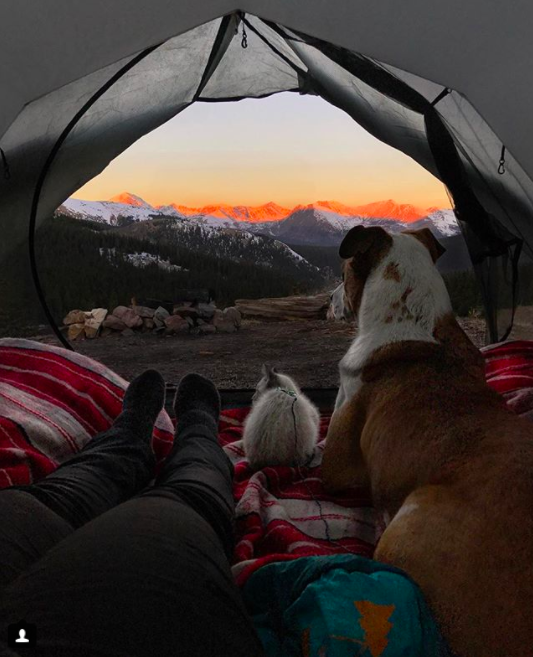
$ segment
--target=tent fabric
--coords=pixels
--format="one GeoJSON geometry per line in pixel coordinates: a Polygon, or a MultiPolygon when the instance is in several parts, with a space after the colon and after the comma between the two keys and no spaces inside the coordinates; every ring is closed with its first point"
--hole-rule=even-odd
{"type": "MultiPolygon", "coordinates": [[[[1,24],[0,52],[13,64],[7,71],[0,64],[0,88],[7,91],[0,113],[0,143],[11,175],[0,176],[0,263],[13,247],[29,238],[31,248],[35,229],[65,199],[135,141],[196,102],[216,102],[261,97],[285,91],[317,94],[343,110],[379,139],[409,155],[442,180],[449,189],[482,287],[492,341],[502,337],[509,329],[498,309],[515,301],[519,255],[533,256],[533,157],[522,148],[530,137],[528,131],[518,140],[515,131],[528,100],[521,84],[502,120],[501,93],[524,63],[515,56],[532,48],[529,37],[526,44],[522,21],[533,13],[524,6],[517,7],[512,45],[500,28],[512,20],[494,4],[474,23],[470,8],[450,2],[445,11],[414,0],[387,15],[387,2],[381,3],[379,15],[359,2],[306,3],[305,12],[297,10],[296,3],[261,3],[251,0],[232,12],[226,2],[180,3],[180,11],[170,2],[117,1],[112,7],[94,1],[89,12],[77,2],[54,4],[53,16],[43,16],[35,1],[25,0],[1,24]],[[17,42],[7,27],[15,28],[26,26],[17,42]],[[39,46],[46,52],[46,67],[37,59],[39,46]],[[485,87],[497,83],[499,92],[487,95],[485,87]],[[498,172],[502,151],[505,155],[504,173],[498,172]],[[482,45],[482,62],[473,44],[482,45]],[[42,34],[33,24],[41,18],[42,34]],[[486,32],[473,28],[481,22],[486,32]],[[488,78],[490,61],[494,78],[488,78]],[[23,75],[14,79],[14,68],[23,75]]],[[[28,267],[37,272],[30,250],[28,267]]],[[[29,284],[23,294],[35,294],[29,284]]]]}
{"type": "Polygon", "coordinates": [[[446,3],[406,0],[400,5],[394,0],[369,3],[364,0],[307,0],[304,4],[291,0],[243,0],[238,6],[228,0],[182,1],[178,3],[167,0],[116,0],[112,3],[101,0],[55,0],[53,4],[29,0],[4,2],[0,11],[0,87],[2,94],[0,136],[25,105],[61,87],[109,65],[218,17],[239,10],[268,19],[374,58],[442,85],[456,89],[468,98],[529,174],[533,166],[533,137],[528,129],[533,107],[533,90],[528,83],[533,46],[530,36],[530,26],[533,21],[533,6],[526,0],[518,0],[510,7],[495,0],[450,0],[446,3]]]}

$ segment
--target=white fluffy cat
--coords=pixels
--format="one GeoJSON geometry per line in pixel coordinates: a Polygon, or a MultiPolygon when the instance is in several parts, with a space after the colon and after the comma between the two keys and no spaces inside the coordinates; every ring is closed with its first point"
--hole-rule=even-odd
{"type": "Polygon", "coordinates": [[[318,410],[302,392],[296,383],[289,377],[263,365],[263,376],[256,387],[251,410],[245,421],[243,439],[243,445],[246,456],[252,468],[257,469],[270,465],[303,465],[309,461],[313,453],[318,438],[320,417],[318,410]]]}

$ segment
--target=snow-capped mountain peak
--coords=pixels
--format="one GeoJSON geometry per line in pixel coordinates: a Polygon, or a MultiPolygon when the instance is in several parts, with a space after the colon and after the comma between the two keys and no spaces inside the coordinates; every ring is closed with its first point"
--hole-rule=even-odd
{"type": "Polygon", "coordinates": [[[253,223],[274,221],[278,221],[286,217],[291,213],[290,209],[284,208],[272,202],[267,203],[259,206],[233,206],[225,204],[217,204],[200,207],[190,207],[173,203],[166,206],[157,206],[160,212],[165,212],[171,215],[177,213],[182,216],[200,216],[213,217],[218,219],[239,222],[253,223]]]}
{"type": "Polygon", "coordinates": [[[109,199],[109,202],[130,205],[130,206],[155,210],[155,208],[140,197],[128,192],[124,192],[109,199]]]}
{"type": "Polygon", "coordinates": [[[266,235],[290,244],[337,245],[348,230],[356,225],[381,226],[395,234],[407,228],[414,230],[428,226],[437,238],[449,237],[460,233],[453,211],[430,208],[430,212],[409,204],[401,204],[388,200],[360,206],[350,206],[334,201],[319,201],[306,205],[299,205],[290,210],[272,202],[257,206],[233,206],[225,204],[210,205],[199,208],[193,208],[173,203],[169,205],[154,207],[139,197],[130,193],[123,193],[108,201],[87,201],[70,198],[60,207],[59,211],[77,218],[83,218],[122,226],[125,222],[149,220],[154,217],[171,217],[179,221],[220,230],[237,230],[266,235]]]}
{"type": "Polygon", "coordinates": [[[408,225],[410,230],[418,230],[424,228],[429,228],[437,238],[444,238],[453,236],[459,234],[460,231],[454,211],[450,209],[443,209],[434,211],[423,218],[408,225]]]}
{"type": "Polygon", "coordinates": [[[376,202],[355,207],[353,210],[359,215],[365,217],[394,219],[408,223],[419,220],[429,214],[428,210],[409,204],[403,204],[397,203],[391,199],[376,202]]]}

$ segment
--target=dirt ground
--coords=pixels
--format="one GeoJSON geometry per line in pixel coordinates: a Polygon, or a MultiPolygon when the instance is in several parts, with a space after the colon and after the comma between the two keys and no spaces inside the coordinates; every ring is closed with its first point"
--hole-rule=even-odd
{"type": "MultiPolygon", "coordinates": [[[[268,363],[293,376],[302,387],[329,388],[338,386],[337,364],[348,348],[354,333],[353,327],[341,322],[318,321],[267,322],[245,321],[241,329],[234,334],[182,335],[164,337],[149,333],[125,337],[120,334],[100,339],[75,342],[76,350],[102,362],[129,380],[145,369],[151,367],[158,369],[169,384],[177,383],[182,376],[193,370],[210,378],[221,388],[253,388],[259,379],[262,363],[268,363]]],[[[482,346],[484,338],[484,323],[477,319],[459,320],[476,345],[482,346]]]]}

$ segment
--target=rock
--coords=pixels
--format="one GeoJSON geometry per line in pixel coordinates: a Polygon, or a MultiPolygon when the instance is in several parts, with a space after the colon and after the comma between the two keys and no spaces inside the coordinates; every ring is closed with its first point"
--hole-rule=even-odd
{"type": "Polygon", "coordinates": [[[105,328],[104,326],[101,330],[100,337],[104,338],[112,334],[114,332],[109,328],[105,328]]]}
{"type": "Polygon", "coordinates": [[[330,299],[330,294],[324,293],[309,297],[297,296],[280,298],[276,298],[252,300],[237,300],[235,304],[236,309],[244,316],[249,317],[258,317],[266,319],[281,320],[320,319],[325,319],[329,305],[330,299]]]}
{"type": "Polygon", "coordinates": [[[89,317],[85,320],[85,334],[87,338],[95,338],[97,335],[105,319],[108,312],[107,309],[99,308],[92,310],[89,317]]]}
{"type": "Polygon", "coordinates": [[[135,335],[134,331],[130,328],[127,328],[122,331],[121,335],[127,337],[135,335]]]}
{"type": "Polygon", "coordinates": [[[223,311],[219,309],[215,309],[211,321],[214,326],[217,326],[226,322],[223,311]]]}
{"type": "Polygon", "coordinates": [[[150,298],[136,298],[136,303],[131,305],[140,306],[156,310],[160,307],[162,307],[168,311],[171,315],[173,308],[174,304],[172,302],[150,298]]]}
{"type": "Polygon", "coordinates": [[[166,327],[168,331],[177,333],[180,332],[184,332],[189,330],[189,324],[187,320],[178,315],[173,315],[166,318],[164,322],[166,327]]]}
{"type": "Polygon", "coordinates": [[[68,330],[68,340],[76,340],[84,337],[84,333],[85,323],[74,323],[69,325],[68,330]]]}
{"type": "Polygon", "coordinates": [[[84,311],[78,310],[71,310],[63,320],[63,324],[66,325],[79,324],[83,324],[89,315],[89,313],[84,311]]]}
{"type": "Polygon", "coordinates": [[[194,327],[195,326],[195,322],[194,321],[191,317],[187,317],[186,319],[189,324],[190,327],[194,327]]]}
{"type": "Polygon", "coordinates": [[[161,306],[159,306],[155,311],[153,318],[156,327],[161,328],[165,326],[165,320],[171,315],[166,309],[161,306]]]}
{"type": "Polygon", "coordinates": [[[143,318],[143,325],[146,330],[153,330],[155,326],[154,319],[146,318],[147,317],[143,318]]]}
{"type": "Polygon", "coordinates": [[[217,329],[214,325],[210,324],[206,324],[199,326],[199,333],[202,334],[207,334],[214,333],[218,330],[217,329]]]}
{"type": "Polygon", "coordinates": [[[90,311],[90,318],[93,319],[101,324],[105,319],[108,313],[108,310],[104,308],[95,308],[90,311]]]}
{"type": "Polygon", "coordinates": [[[223,312],[227,322],[232,322],[236,328],[240,328],[242,321],[242,314],[238,311],[236,307],[227,307],[223,312]]]}
{"type": "Polygon", "coordinates": [[[215,313],[216,307],[212,301],[211,303],[198,303],[195,307],[199,317],[205,320],[210,321],[215,313]]]}
{"type": "Polygon", "coordinates": [[[93,339],[97,337],[98,333],[98,329],[90,326],[85,325],[84,329],[85,337],[89,339],[93,339]]]}
{"type": "Polygon", "coordinates": [[[149,307],[136,305],[132,309],[134,312],[142,318],[147,318],[152,319],[155,313],[155,310],[149,307]]]}
{"type": "Polygon", "coordinates": [[[184,318],[191,318],[196,319],[200,316],[198,310],[194,308],[188,306],[182,305],[184,306],[176,306],[173,311],[173,315],[179,315],[184,318]]]}
{"type": "Polygon", "coordinates": [[[112,314],[122,320],[127,328],[139,328],[143,325],[142,319],[133,309],[123,306],[119,306],[115,308],[112,314]]]}
{"type": "Polygon", "coordinates": [[[110,313],[105,319],[102,325],[104,329],[109,329],[118,331],[122,331],[127,328],[125,323],[120,319],[114,315],[110,313]]]}
{"type": "Polygon", "coordinates": [[[217,332],[227,333],[231,333],[236,331],[237,329],[234,323],[232,322],[225,322],[217,324],[216,329],[217,332]]]}

